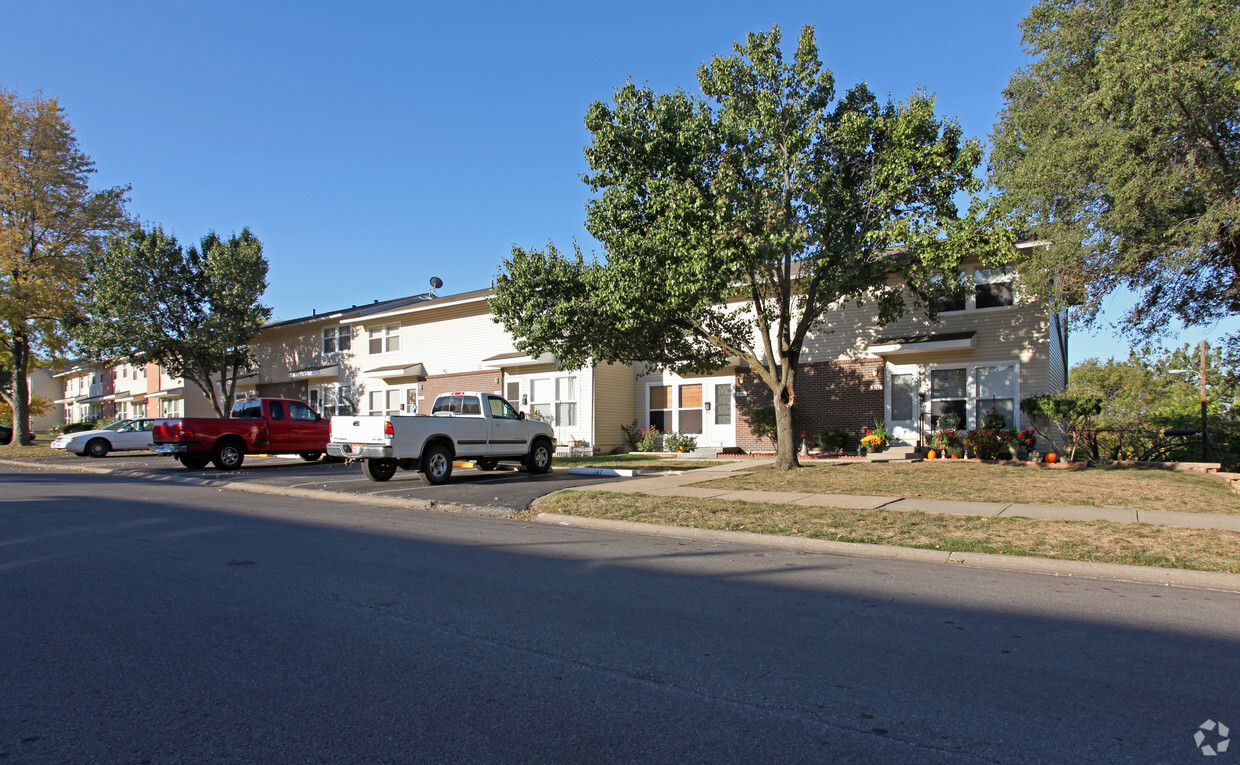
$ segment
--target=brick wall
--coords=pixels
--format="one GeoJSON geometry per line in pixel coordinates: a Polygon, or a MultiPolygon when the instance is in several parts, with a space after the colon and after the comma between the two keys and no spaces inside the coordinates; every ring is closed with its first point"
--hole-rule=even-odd
{"type": "MultiPolygon", "coordinates": [[[[855,449],[863,432],[884,416],[884,390],[870,390],[871,385],[883,383],[884,362],[880,359],[862,359],[800,365],[794,386],[799,419],[796,436],[805,431],[812,436],[825,429],[840,429],[850,434],[849,449],[855,449]]],[[[769,438],[758,439],[751,434],[749,413],[753,409],[771,405],[772,395],[767,385],[753,372],[740,372],[737,377],[737,389],[747,394],[737,399],[736,445],[746,452],[773,452],[775,446],[769,438]]]]}
{"type": "Polygon", "coordinates": [[[429,414],[435,400],[440,394],[461,391],[502,392],[503,375],[499,370],[494,370],[432,376],[428,376],[421,385],[420,393],[423,397],[419,403],[419,412],[429,414]]]}

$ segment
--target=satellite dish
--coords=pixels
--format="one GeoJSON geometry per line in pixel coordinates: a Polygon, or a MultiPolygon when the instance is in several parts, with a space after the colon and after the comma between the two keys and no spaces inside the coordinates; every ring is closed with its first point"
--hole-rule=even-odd
{"type": "Polygon", "coordinates": [[[432,277],[430,280],[430,284],[432,289],[440,289],[443,285],[443,281],[438,277],[432,277]]]}

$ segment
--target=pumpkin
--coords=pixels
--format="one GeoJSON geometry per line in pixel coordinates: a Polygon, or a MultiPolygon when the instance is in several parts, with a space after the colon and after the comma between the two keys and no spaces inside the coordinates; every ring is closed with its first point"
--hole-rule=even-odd
{"type": "Polygon", "coordinates": [[[1048,463],[1058,463],[1058,457],[1057,453],[1051,452],[1045,455],[1045,461],[1048,463]]]}
{"type": "Polygon", "coordinates": [[[931,460],[936,459],[938,455],[934,449],[928,451],[926,457],[931,460]]]}

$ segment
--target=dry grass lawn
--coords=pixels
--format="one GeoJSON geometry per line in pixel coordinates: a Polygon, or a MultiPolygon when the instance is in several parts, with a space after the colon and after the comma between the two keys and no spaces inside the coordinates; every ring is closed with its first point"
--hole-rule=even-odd
{"type": "Polygon", "coordinates": [[[852,510],[596,492],[568,491],[545,498],[538,510],[581,516],[692,527],[965,552],[991,553],[1240,573],[1240,532],[1190,529],[1139,524],[1041,520],[944,515],[877,510],[852,510]]]}
{"type": "Polygon", "coordinates": [[[558,467],[584,467],[640,469],[653,470],[690,470],[724,464],[724,461],[708,460],[691,460],[637,453],[602,455],[587,457],[555,457],[552,464],[558,467]]]}
{"type": "Polygon", "coordinates": [[[0,458],[15,459],[38,459],[45,460],[49,458],[53,459],[76,458],[73,454],[63,450],[54,450],[48,447],[49,439],[41,439],[33,446],[21,446],[12,444],[0,445],[0,458]]]}
{"type": "Polygon", "coordinates": [[[1201,475],[1149,468],[1099,466],[1079,469],[1058,469],[948,461],[930,461],[915,463],[838,462],[809,465],[789,473],[764,467],[709,483],[711,489],[763,490],[972,501],[1231,514],[1240,513],[1240,497],[1219,481],[1201,475]]]}

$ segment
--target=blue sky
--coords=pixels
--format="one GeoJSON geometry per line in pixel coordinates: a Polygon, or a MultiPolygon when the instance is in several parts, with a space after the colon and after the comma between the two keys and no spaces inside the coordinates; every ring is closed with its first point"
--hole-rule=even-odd
{"type": "MultiPolygon", "coordinates": [[[[986,139],[1002,105],[1001,92],[1013,70],[1025,63],[1017,24],[1029,6],[992,0],[949,2],[575,2],[514,3],[246,2],[2,2],[6,41],[0,48],[0,84],[27,96],[39,89],[65,106],[83,148],[96,160],[100,185],[131,184],[131,211],[193,243],[211,228],[223,234],[249,226],[262,241],[271,267],[266,298],[277,319],[422,292],[433,275],[445,280],[441,295],[486,287],[511,246],[596,245],[581,226],[589,190],[582,184],[585,110],[593,100],[607,100],[629,77],[660,90],[695,89],[698,65],[749,33],[779,24],[792,42],[804,23],[815,25],[821,55],[842,90],[864,79],[876,93],[903,99],[919,85],[937,95],[940,114],[957,116],[966,134],[986,139]]],[[[1126,355],[1126,344],[1077,330],[1071,340],[1073,362],[1089,356],[1126,355]]],[[[1187,343],[1204,337],[1196,330],[1182,336],[1187,343]]]]}

